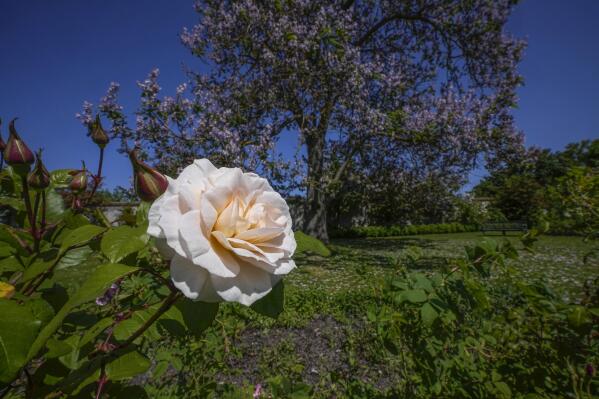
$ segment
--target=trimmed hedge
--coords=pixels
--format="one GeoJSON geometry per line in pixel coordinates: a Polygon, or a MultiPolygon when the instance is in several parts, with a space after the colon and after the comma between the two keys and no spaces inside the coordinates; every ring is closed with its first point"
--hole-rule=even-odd
{"type": "Polygon", "coordinates": [[[318,255],[323,257],[327,257],[331,255],[331,252],[324,243],[316,238],[306,234],[301,231],[295,231],[294,234],[297,245],[296,254],[313,254],[318,255]]]}
{"type": "Polygon", "coordinates": [[[344,238],[377,237],[405,236],[408,235],[435,234],[474,232],[479,231],[479,226],[474,224],[470,225],[465,225],[458,223],[446,223],[444,224],[412,225],[400,226],[369,226],[355,227],[347,229],[336,230],[331,232],[331,237],[344,238]]]}

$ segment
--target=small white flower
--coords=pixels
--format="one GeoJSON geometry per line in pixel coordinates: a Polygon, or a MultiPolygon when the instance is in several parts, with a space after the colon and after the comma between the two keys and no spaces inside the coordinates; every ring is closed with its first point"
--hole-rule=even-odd
{"type": "Polygon", "coordinates": [[[244,173],[238,168],[215,168],[208,159],[200,159],[184,169],[176,180],[168,178],[169,186],[166,192],[154,202],[149,212],[149,234],[157,238],[157,247],[170,262],[171,278],[175,285],[188,298],[209,302],[234,301],[248,306],[269,293],[275,284],[295,267],[292,256],[296,248],[288,206],[280,194],[274,191],[267,180],[253,173],[244,173]]]}

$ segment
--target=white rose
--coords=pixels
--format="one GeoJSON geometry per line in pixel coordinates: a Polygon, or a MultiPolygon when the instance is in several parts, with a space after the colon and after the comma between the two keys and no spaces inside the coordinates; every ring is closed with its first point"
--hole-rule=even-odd
{"type": "Polygon", "coordinates": [[[280,194],[274,191],[266,180],[253,173],[244,173],[238,168],[215,168],[208,159],[200,159],[184,169],[176,180],[170,179],[167,191],[153,203],[149,211],[149,221],[148,234],[157,238],[157,246],[170,262],[171,277],[174,284],[188,298],[209,302],[234,301],[248,306],[269,293],[275,284],[295,267],[292,256],[296,248],[288,206],[280,194]]]}

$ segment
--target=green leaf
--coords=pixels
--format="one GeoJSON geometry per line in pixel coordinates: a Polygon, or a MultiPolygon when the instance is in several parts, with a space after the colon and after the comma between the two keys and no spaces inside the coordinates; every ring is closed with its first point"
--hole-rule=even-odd
{"type": "Polygon", "coordinates": [[[36,356],[46,342],[62,323],[64,319],[72,309],[84,303],[92,300],[104,293],[113,282],[139,269],[137,268],[119,264],[106,264],[98,267],[49,323],[44,327],[31,347],[27,356],[29,360],[36,356]]]}
{"type": "Polygon", "coordinates": [[[426,291],[427,292],[433,292],[434,290],[431,280],[421,273],[414,273],[411,277],[415,282],[413,286],[414,289],[422,289],[426,291]]]}
{"type": "Polygon", "coordinates": [[[50,182],[52,187],[61,188],[66,188],[71,180],[71,175],[68,173],[73,171],[73,169],[59,169],[51,172],[50,175],[51,177],[50,182]]]}
{"type": "Polygon", "coordinates": [[[147,227],[148,219],[148,214],[151,203],[143,201],[137,206],[136,211],[136,225],[138,226],[142,226],[146,225],[147,227]]]}
{"type": "Polygon", "coordinates": [[[494,383],[497,390],[501,395],[500,397],[503,398],[510,398],[512,397],[512,393],[508,385],[504,382],[499,381],[494,383]]]}
{"type": "Polygon", "coordinates": [[[569,323],[572,327],[577,328],[581,327],[589,322],[588,312],[586,308],[582,306],[575,306],[573,310],[569,313],[568,318],[569,323]]]}
{"type": "Polygon", "coordinates": [[[19,198],[9,197],[0,197],[0,205],[4,205],[9,206],[15,210],[18,211],[24,211],[25,207],[23,202],[24,201],[19,198]]]}
{"type": "MultiPolygon", "coordinates": [[[[120,341],[125,341],[143,325],[157,311],[161,304],[156,304],[146,309],[135,311],[130,318],[118,323],[113,330],[113,334],[116,339],[120,341]]],[[[142,335],[151,339],[156,339],[160,338],[156,329],[156,325],[152,324],[142,335]]],[[[139,339],[134,342],[138,342],[139,339]]]]}
{"type": "Polygon", "coordinates": [[[54,190],[49,188],[46,193],[46,217],[47,221],[52,222],[57,222],[62,218],[65,213],[65,208],[64,201],[61,195],[54,190]]]}
{"type": "Polygon", "coordinates": [[[89,224],[79,227],[74,230],[70,231],[64,238],[62,242],[61,249],[61,253],[72,247],[83,244],[91,240],[105,231],[105,228],[89,224]]]}
{"type": "Polygon", "coordinates": [[[5,272],[10,272],[19,271],[23,270],[23,266],[21,264],[15,256],[11,256],[4,259],[0,260],[0,274],[4,273],[5,272]]]}
{"type": "Polygon", "coordinates": [[[151,364],[150,360],[149,360],[138,352],[133,351],[125,354],[119,357],[115,360],[109,363],[106,367],[106,375],[110,380],[117,381],[129,378],[145,372],[150,368],[151,364]]]}
{"type": "Polygon", "coordinates": [[[421,314],[421,318],[423,322],[425,325],[430,327],[438,317],[438,313],[430,303],[425,303],[420,310],[421,314]]]}
{"type": "Polygon", "coordinates": [[[273,318],[277,318],[279,314],[283,311],[284,305],[284,285],[282,279],[277,285],[272,288],[271,292],[264,297],[254,303],[251,307],[254,311],[265,316],[273,318]]]}
{"type": "Polygon", "coordinates": [[[31,345],[34,341],[39,330],[52,314],[51,308],[42,300],[34,300],[26,302],[22,305],[12,300],[0,299],[0,333],[0,382],[10,382],[16,375],[21,368],[28,361],[27,356],[28,351],[31,345]]]}
{"type": "Polygon", "coordinates": [[[60,260],[56,266],[56,270],[60,270],[81,265],[88,260],[93,251],[88,245],[83,247],[77,248],[69,250],[60,260]]]}
{"type": "Polygon", "coordinates": [[[149,238],[146,232],[145,226],[136,228],[128,226],[121,226],[119,227],[108,230],[104,235],[101,242],[101,249],[104,254],[109,260],[109,261],[114,263],[119,261],[127,256],[144,248],[149,238]]]}
{"type": "Polygon", "coordinates": [[[113,317],[107,317],[100,320],[93,326],[86,331],[79,342],[79,346],[81,347],[86,344],[93,340],[108,327],[113,324],[113,317]]]}
{"type": "Polygon", "coordinates": [[[39,259],[29,266],[24,272],[21,281],[26,282],[36,277],[47,270],[52,264],[55,260],[44,261],[43,259],[39,259]]]}
{"type": "Polygon", "coordinates": [[[174,320],[180,323],[188,329],[194,335],[198,336],[211,326],[218,312],[219,304],[217,303],[194,302],[188,299],[184,298],[175,304],[160,320],[162,325],[173,333],[174,328],[171,327],[169,321],[174,320]]]}
{"type": "Polygon", "coordinates": [[[407,301],[411,303],[421,303],[427,301],[427,296],[424,290],[420,289],[412,289],[414,290],[409,290],[401,292],[398,296],[399,303],[403,303],[403,302],[407,301]]]}

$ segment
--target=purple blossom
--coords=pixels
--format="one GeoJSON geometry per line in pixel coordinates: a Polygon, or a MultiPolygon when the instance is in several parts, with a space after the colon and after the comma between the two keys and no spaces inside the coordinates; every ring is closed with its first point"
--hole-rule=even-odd
{"type": "Polygon", "coordinates": [[[120,284],[117,282],[111,285],[105,292],[102,296],[98,297],[97,297],[95,301],[98,306],[104,306],[108,304],[118,293],[120,289],[120,284]]]}

